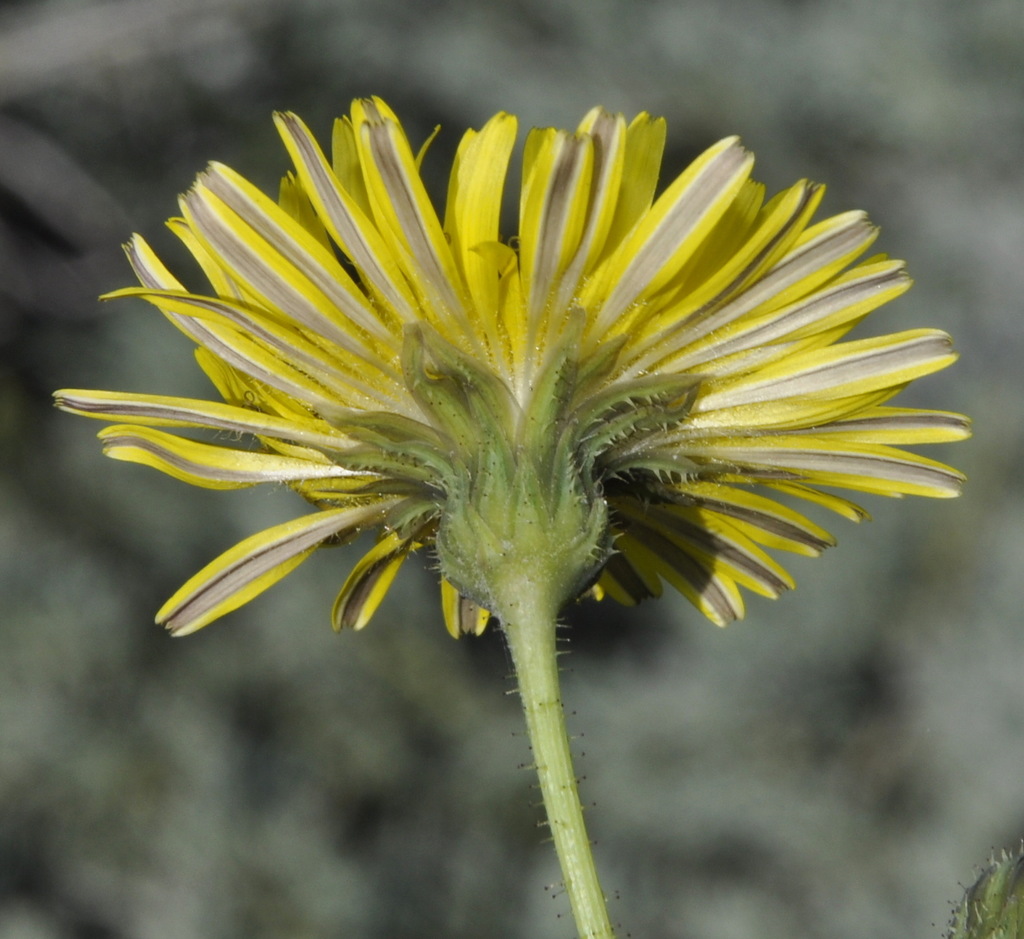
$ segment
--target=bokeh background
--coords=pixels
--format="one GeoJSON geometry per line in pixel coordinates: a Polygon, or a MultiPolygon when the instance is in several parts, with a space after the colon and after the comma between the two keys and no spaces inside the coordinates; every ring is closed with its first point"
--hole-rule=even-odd
{"type": "Polygon", "coordinates": [[[0,935],[8,939],[566,938],[574,934],[550,844],[545,843],[500,634],[455,643],[443,632],[430,565],[409,564],[370,629],[336,637],[328,626],[329,605],[355,554],[326,550],[259,600],[197,636],[173,642],[151,623],[154,610],[193,571],[239,538],[294,514],[297,498],[279,490],[212,494],[100,456],[93,423],[53,411],[48,394],[61,385],[206,395],[187,343],[151,308],[129,301],[99,304],[97,294],[132,282],[119,245],[135,229],[174,256],[162,223],[204,163],[217,158],[272,189],[287,163],[269,119],[273,108],[297,109],[321,136],[354,96],[380,93],[400,112],[414,142],[443,124],[425,164],[438,198],[460,130],[506,108],[528,125],[572,126],[592,104],[669,118],[668,177],[719,136],[738,132],[759,157],[755,175],[775,190],[805,175],[829,184],[826,212],[865,207],[882,227],[880,249],[908,259],[917,287],[871,318],[875,332],[936,325],[956,335],[962,362],[912,390],[907,401],[972,413],[976,438],[932,453],[967,470],[971,485],[958,502],[866,500],[876,520],[858,527],[828,518],[841,544],[821,559],[791,562],[800,589],[776,602],[752,600],[746,621],[718,631],[675,597],[629,610],[591,604],[571,611],[565,680],[598,860],[622,934],[645,939],[853,939],[941,935],[952,901],[993,846],[1012,846],[1024,833],[1024,431],[1024,185],[1024,9],[1019,0],[503,0],[7,0],[0,9],[0,935]]]}

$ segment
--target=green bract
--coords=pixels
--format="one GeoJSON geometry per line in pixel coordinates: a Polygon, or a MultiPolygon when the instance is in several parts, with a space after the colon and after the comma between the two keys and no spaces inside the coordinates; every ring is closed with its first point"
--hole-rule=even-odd
{"type": "Polygon", "coordinates": [[[1024,939],[1024,850],[1011,855],[1004,851],[999,861],[994,859],[967,891],[963,900],[954,913],[948,939],[1024,939]]]}

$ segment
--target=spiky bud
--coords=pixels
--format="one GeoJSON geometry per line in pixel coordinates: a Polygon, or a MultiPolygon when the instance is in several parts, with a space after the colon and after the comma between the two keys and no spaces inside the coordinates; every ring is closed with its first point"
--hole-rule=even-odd
{"type": "Polygon", "coordinates": [[[1014,854],[1004,851],[998,861],[993,857],[974,884],[967,891],[952,917],[948,939],[1024,939],[1024,842],[1014,854]]]}

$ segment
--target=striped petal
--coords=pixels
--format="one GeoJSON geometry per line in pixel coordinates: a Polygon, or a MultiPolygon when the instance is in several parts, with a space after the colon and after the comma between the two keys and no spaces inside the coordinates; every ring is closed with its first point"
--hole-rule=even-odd
{"type": "Polygon", "coordinates": [[[637,559],[635,551],[629,552],[623,550],[624,545],[620,545],[621,531],[616,536],[617,551],[608,561],[602,571],[596,587],[601,594],[608,596],[621,604],[629,606],[635,605],[645,599],[661,596],[663,590],[660,578],[656,572],[642,562],[634,563],[637,559]]]}
{"type": "Polygon", "coordinates": [[[739,144],[737,138],[728,138],[703,153],[662,195],[632,233],[602,267],[583,294],[583,303],[594,306],[596,334],[603,335],[630,305],[663,287],[698,248],[702,238],[724,214],[731,200],[748,176],[752,165],[752,158],[739,144]]]}
{"type": "Polygon", "coordinates": [[[347,348],[360,348],[356,341],[363,332],[389,345],[394,337],[374,312],[366,298],[335,258],[314,238],[275,203],[230,168],[213,163],[183,200],[184,214],[193,229],[222,262],[265,303],[318,334],[347,348]]]}
{"type": "MultiPolygon", "coordinates": [[[[720,305],[701,312],[698,317],[684,319],[674,329],[678,336],[670,343],[666,342],[666,352],[690,350],[701,340],[717,335],[718,330],[744,317],[766,315],[798,301],[820,289],[868,248],[876,236],[876,231],[861,212],[849,212],[820,223],[802,234],[788,253],[770,269],[739,293],[720,305]]],[[[705,349],[691,359],[673,356],[673,367],[692,366],[715,358],[714,350],[705,349]]]]}
{"type": "Polygon", "coordinates": [[[332,168],[304,123],[295,114],[284,113],[274,116],[279,132],[294,163],[302,184],[318,215],[337,244],[353,262],[360,274],[362,283],[383,301],[383,309],[394,311],[402,322],[409,323],[415,321],[415,295],[409,287],[396,259],[368,215],[364,184],[361,174],[357,177],[350,171],[342,171],[346,182],[332,168]],[[360,194],[353,194],[351,187],[356,187],[360,194]]]}
{"type": "Polygon", "coordinates": [[[350,627],[357,631],[364,628],[378,608],[406,557],[416,546],[410,539],[401,537],[393,532],[386,535],[356,564],[346,580],[335,602],[332,612],[332,621],[336,632],[350,627]]]}
{"type": "Polygon", "coordinates": [[[694,413],[786,399],[805,399],[821,396],[841,398],[898,386],[946,367],[956,360],[949,335],[935,330],[916,330],[892,335],[850,342],[825,349],[782,356],[775,363],[761,363],[756,371],[730,379],[715,381],[694,406],[694,413]]]}
{"type": "Polygon", "coordinates": [[[773,549],[778,549],[815,557],[836,542],[830,534],[799,513],[775,501],[745,489],[714,483],[691,481],[685,485],[685,495],[703,507],[730,519],[750,538],[773,549]]]}
{"type": "Polygon", "coordinates": [[[917,409],[887,408],[864,408],[853,418],[835,421],[825,426],[808,429],[803,433],[824,434],[831,440],[851,439],[861,443],[910,444],[922,444],[952,442],[970,437],[970,422],[963,416],[957,413],[917,409]]]}
{"type": "Polygon", "coordinates": [[[468,598],[463,596],[447,579],[441,578],[441,600],[442,610],[447,630],[454,639],[466,634],[481,635],[491,617],[490,613],[468,598]]]}
{"type": "Polygon", "coordinates": [[[291,326],[277,323],[258,311],[238,303],[179,292],[128,289],[109,296],[139,296],[173,317],[193,317],[201,320],[205,328],[218,332],[227,340],[230,336],[241,335],[241,345],[250,350],[258,347],[266,351],[258,357],[271,371],[277,368],[294,373],[300,370],[342,403],[389,405],[401,394],[398,369],[388,360],[377,360],[375,370],[367,369],[362,362],[353,362],[336,347],[329,349],[305,338],[302,332],[291,326]]]}
{"type": "Polygon", "coordinates": [[[292,571],[326,539],[377,525],[397,499],[350,508],[321,511],[278,525],[247,538],[220,556],[187,581],[158,612],[156,620],[176,636],[189,634],[245,604],[292,571]]]}
{"type": "Polygon", "coordinates": [[[705,371],[713,361],[715,371],[729,371],[731,358],[738,361],[742,354],[771,347],[782,342],[793,342],[826,335],[825,341],[835,341],[873,310],[905,292],[912,284],[901,261],[885,261],[872,264],[865,264],[791,304],[765,314],[739,316],[708,334],[702,326],[693,331],[667,330],[665,335],[649,343],[650,351],[636,360],[633,370],[669,367],[680,369],[698,367],[705,371]],[[693,338],[699,333],[702,337],[694,343],[693,338]]]}
{"type": "Polygon", "coordinates": [[[637,570],[646,570],[646,576],[660,576],[685,597],[716,625],[722,626],[744,616],[745,606],[735,580],[707,565],[702,566],[696,558],[655,533],[639,538],[627,531],[617,539],[616,545],[627,557],[637,570]]]}
{"type": "MultiPolygon", "coordinates": [[[[558,279],[575,254],[584,230],[594,168],[594,142],[588,135],[572,135],[567,132],[547,129],[532,132],[528,139],[524,159],[524,181],[521,200],[520,239],[520,267],[527,307],[526,312],[528,322],[536,324],[543,318],[549,299],[558,279]]],[[[538,333],[535,324],[531,332],[538,333]]]]}
{"type": "Polygon", "coordinates": [[[584,226],[575,255],[567,269],[562,274],[553,303],[556,308],[568,308],[576,293],[585,272],[593,269],[604,248],[613,224],[620,199],[620,191],[627,158],[626,151],[628,132],[623,115],[613,115],[601,108],[595,108],[589,112],[581,123],[577,133],[588,136],[593,142],[593,165],[591,188],[588,201],[584,226]]]}
{"type": "Polygon", "coordinates": [[[826,438],[781,435],[759,439],[726,441],[701,447],[701,455],[736,467],[756,480],[759,470],[792,474],[791,478],[815,485],[855,489],[879,495],[919,495],[940,498],[959,496],[964,477],[960,473],[938,462],[888,446],[833,441],[826,438]]]}
{"type": "Polygon", "coordinates": [[[702,506],[656,505],[644,506],[624,500],[617,505],[619,517],[626,520],[631,534],[649,546],[657,545],[665,551],[670,544],[674,552],[681,551],[699,562],[703,568],[719,571],[746,587],[764,595],[773,597],[793,586],[790,576],[767,554],[742,533],[737,525],[702,506]]]}
{"type": "Polygon", "coordinates": [[[368,474],[349,470],[330,461],[318,451],[306,448],[301,456],[282,456],[264,452],[241,450],[202,443],[148,427],[120,424],[106,427],[98,435],[103,442],[105,454],[111,458],[150,466],[183,481],[206,488],[221,489],[242,488],[266,482],[289,482],[347,477],[364,477],[368,474]]]}
{"type": "Polygon", "coordinates": [[[353,106],[353,123],[370,205],[378,228],[386,236],[410,283],[416,286],[422,306],[435,312],[444,328],[457,330],[462,340],[474,347],[476,338],[465,310],[457,267],[439,221],[421,180],[411,148],[394,113],[378,98],[356,101],[353,106]]]}
{"type": "Polygon", "coordinates": [[[152,426],[198,427],[241,434],[275,437],[315,447],[338,450],[351,444],[351,440],[332,428],[325,422],[310,418],[302,424],[261,412],[232,405],[180,397],[71,389],[55,392],[55,404],[62,409],[80,415],[152,426]]]}

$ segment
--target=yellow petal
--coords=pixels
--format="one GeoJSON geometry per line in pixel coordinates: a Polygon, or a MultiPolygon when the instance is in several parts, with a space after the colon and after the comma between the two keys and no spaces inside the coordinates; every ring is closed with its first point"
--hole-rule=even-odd
{"type": "Polygon", "coordinates": [[[473,601],[462,595],[447,579],[441,578],[441,604],[447,630],[454,639],[464,634],[481,635],[492,615],[473,601]]]}
{"type": "MultiPolygon", "coordinates": [[[[359,170],[357,165],[345,171],[346,185],[332,169],[306,125],[293,113],[275,114],[276,125],[315,209],[335,241],[359,270],[363,283],[407,324],[416,318],[415,294],[408,286],[399,264],[387,242],[372,222],[365,199],[365,187],[361,171],[357,172],[359,193],[354,194],[349,187],[353,185],[353,173],[359,170]]],[[[348,124],[348,133],[341,136],[347,141],[351,135],[351,128],[348,124]]],[[[346,161],[357,158],[354,152],[346,161]]]]}
{"type": "Polygon", "coordinates": [[[152,426],[199,427],[260,436],[272,436],[313,446],[340,449],[351,443],[349,439],[331,428],[327,423],[308,416],[302,423],[276,417],[246,408],[216,402],[169,396],[88,390],[64,389],[55,393],[55,404],[63,410],[86,416],[152,426]]]}
{"type": "Polygon", "coordinates": [[[292,218],[318,242],[324,250],[329,252],[333,250],[327,230],[321,218],[316,212],[302,182],[294,172],[288,172],[283,176],[279,187],[278,204],[285,213],[292,218]]]}
{"type": "Polygon", "coordinates": [[[386,238],[422,303],[446,318],[439,328],[450,339],[473,345],[475,337],[465,311],[459,274],[439,220],[420,177],[414,156],[399,122],[391,110],[378,98],[355,101],[353,105],[353,124],[369,200],[377,227],[386,238]]]}
{"type": "Polygon", "coordinates": [[[463,138],[457,151],[450,179],[444,229],[451,242],[451,249],[473,301],[475,317],[487,334],[492,350],[498,346],[497,330],[499,269],[489,252],[480,250],[480,246],[498,243],[502,196],[509,160],[516,135],[517,123],[513,116],[502,113],[492,118],[479,132],[469,131],[463,138]]]}
{"type": "Polygon", "coordinates": [[[372,217],[372,209],[370,204],[351,117],[346,115],[335,120],[332,135],[332,167],[342,189],[351,196],[355,204],[366,218],[372,217]]]}
{"type": "Polygon", "coordinates": [[[659,198],[615,253],[611,255],[583,292],[583,303],[596,309],[595,330],[599,335],[607,331],[630,305],[661,289],[701,245],[702,240],[723,215],[749,174],[754,159],[739,144],[737,138],[727,138],[706,151],[679,176],[659,198]]]}
{"type": "Polygon", "coordinates": [[[742,597],[734,581],[718,571],[709,571],[701,566],[692,558],[678,551],[669,557],[663,549],[653,549],[627,531],[617,541],[618,546],[627,556],[635,568],[647,570],[664,578],[716,625],[724,626],[732,621],[743,617],[745,608],[742,597]]]}
{"type": "Polygon", "coordinates": [[[792,473],[797,480],[816,486],[848,488],[881,495],[918,495],[939,498],[949,498],[959,495],[963,481],[963,475],[939,462],[902,450],[878,444],[861,444],[851,441],[833,442],[826,434],[819,436],[791,434],[753,438],[725,439],[700,447],[703,455],[740,468],[756,479],[758,470],[792,473]]]}
{"type": "Polygon", "coordinates": [[[388,344],[393,338],[361,291],[337,260],[281,208],[231,169],[214,163],[182,201],[184,215],[206,249],[212,252],[263,305],[350,349],[358,334],[351,325],[388,344]]]}
{"type": "Polygon", "coordinates": [[[521,201],[520,224],[520,269],[532,332],[539,335],[540,323],[557,280],[576,253],[584,229],[594,163],[594,146],[591,138],[548,129],[532,132],[528,141],[529,163],[524,159],[524,182],[521,201]]]}
{"type": "Polygon", "coordinates": [[[620,186],[611,224],[605,239],[604,255],[610,253],[629,235],[638,221],[650,208],[657,185],[667,130],[664,118],[652,118],[645,112],[641,112],[631,122],[627,129],[620,186]]]}
{"type": "Polygon", "coordinates": [[[105,428],[98,435],[103,442],[105,454],[111,458],[150,466],[180,480],[206,488],[221,489],[242,488],[266,482],[290,482],[303,480],[367,476],[334,464],[318,451],[305,449],[305,459],[211,445],[180,437],[149,427],[121,424],[105,428]]]}
{"type": "Polygon", "coordinates": [[[956,360],[950,337],[941,331],[921,329],[855,341],[780,357],[774,362],[760,364],[756,370],[738,377],[714,382],[710,391],[699,398],[693,409],[696,414],[705,411],[788,399],[839,398],[868,393],[901,385],[946,367],[956,360]]]}
{"type": "Polygon", "coordinates": [[[289,573],[327,538],[380,523],[387,510],[397,504],[398,500],[384,500],[375,504],[313,513],[265,530],[244,540],[218,557],[186,582],[157,613],[156,620],[176,636],[189,634],[250,601],[289,573]]]}
{"type": "Polygon", "coordinates": [[[335,601],[332,613],[332,621],[336,632],[346,628],[360,630],[368,623],[384,598],[399,569],[409,553],[415,546],[409,539],[400,537],[393,532],[384,536],[352,569],[335,601]]]}

